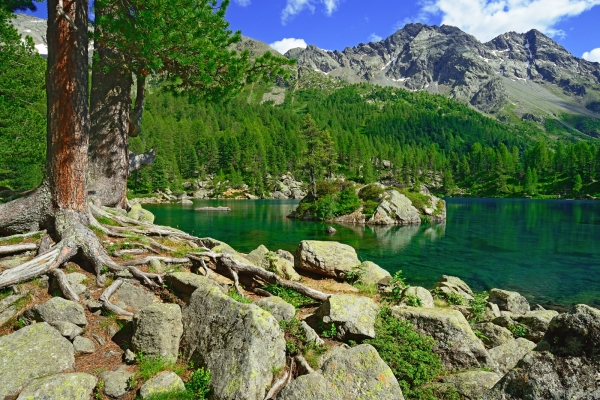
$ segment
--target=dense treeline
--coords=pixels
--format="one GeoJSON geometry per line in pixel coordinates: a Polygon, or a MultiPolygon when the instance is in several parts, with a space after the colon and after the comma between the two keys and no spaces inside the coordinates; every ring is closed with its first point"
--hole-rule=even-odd
{"type": "Polygon", "coordinates": [[[308,177],[302,167],[305,143],[300,135],[305,114],[309,113],[320,127],[329,131],[334,141],[336,168],[333,174],[343,174],[350,179],[367,183],[386,178],[410,186],[418,182],[428,183],[449,194],[460,193],[476,195],[514,196],[552,194],[557,195],[579,195],[598,191],[594,184],[600,177],[600,154],[597,142],[581,141],[557,144],[544,138],[542,130],[532,123],[513,126],[500,123],[456,102],[441,96],[366,85],[354,85],[328,93],[323,90],[311,89],[288,92],[284,103],[277,106],[247,102],[252,95],[247,91],[227,104],[192,102],[186,98],[157,93],[149,95],[142,135],[132,142],[132,149],[138,153],[153,148],[160,154],[155,164],[130,178],[130,188],[141,193],[168,187],[178,189],[184,180],[213,177],[219,181],[228,180],[231,187],[240,188],[247,184],[249,190],[259,195],[270,191],[276,177],[289,171],[307,181],[308,177]]]}

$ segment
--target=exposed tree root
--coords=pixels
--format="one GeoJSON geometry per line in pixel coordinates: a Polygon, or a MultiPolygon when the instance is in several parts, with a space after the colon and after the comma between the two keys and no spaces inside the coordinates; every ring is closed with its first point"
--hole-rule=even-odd
{"type": "Polygon", "coordinates": [[[35,243],[25,243],[23,244],[3,246],[0,246],[0,256],[16,254],[21,253],[28,251],[37,250],[39,246],[35,243]]]}
{"type": "Polygon", "coordinates": [[[51,247],[52,243],[52,241],[49,235],[45,234],[42,238],[40,242],[40,244],[37,253],[38,256],[43,254],[48,251],[51,247]]]}
{"type": "Polygon", "coordinates": [[[293,375],[293,371],[295,366],[295,362],[294,358],[290,358],[290,363],[289,368],[286,372],[283,377],[282,377],[274,383],[269,391],[266,396],[265,400],[273,399],[275,395],[285,387],[291,380],[293,375]]]}
{"type": "Polygon", "coordinates": [[[175,258],[167,257],[153,256],[149,256],[142,259],[127,261],[122,264],[123,267],[130,267],[149,264],[153,260],[155,260],[170,264],[183,264],[190,263],[190,259],[186,258],[175,258]]]}
{"type": "Polygon", "coordinates": [[[23,234],[18,234],[0,238],[0,242],[10,241],[16,239],[25,239],[40,235],[40,236],[46,233],[45,231],[33,231],[35,232],[31,232],[23,234]]]}
{"type": "Polygon", "coordinates": [[[61,269],[56,268],[50,272],[55,278],[63,294],[70,300],[77,302],[80,300],[78,295],[74,291],[67,280],[65,273],[61,269]]]}
{"type": "Polygon", "coordinates": [[[134,314],[121,308],[110,302],[110,298],[116,291],[124,282],[124,281],[120,279],[115,281],[107,288],[105,290],[100,297],[99,300],[107,310],[112,312],[118,315],[132,316],[134,314]]]}

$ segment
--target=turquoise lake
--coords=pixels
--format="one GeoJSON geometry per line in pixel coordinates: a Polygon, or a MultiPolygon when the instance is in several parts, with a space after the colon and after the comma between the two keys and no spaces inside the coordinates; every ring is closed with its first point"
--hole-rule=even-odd
{"type": "Polygon", "coordinates": [[[262,243],[271,250],[283,249],[294,252],[299,241],[307,239],[338,241],[353,246],[357,251],[360,259],[372,261],[391,272],[401,270],[408,283],[429,288],[443,275],[453,275],[462,278],[476,291],[488,290],[494,287],[521,292],[533,304],[537,303],[547,306],[568,306],[577,302],[600,306],[600,202],[506,199],[447,199],[448,217],[445,224],[419,227],[380,227],[345,225],[290,220],[286,217],[297,205],[298,201],[261,200],[257,201],[227,200],[195,201],[193,206],[171,205],[149,205],[143,206],[156,214],[156,223],[175,227],[200,237],[209,236],[228,243],[238,251],[248,253],[262,243]],[[194,212],[193,207],[225,205],[233,210],[229,213],[194,212]],[[324,230],[332,224],[338,231],[330,237],[324,230]]]}

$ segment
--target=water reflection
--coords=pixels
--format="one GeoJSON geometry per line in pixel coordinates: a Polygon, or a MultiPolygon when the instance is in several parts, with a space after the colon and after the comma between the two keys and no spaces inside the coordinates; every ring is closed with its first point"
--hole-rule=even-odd
{"type": "Polygon", "coordinates": [[[294,252],[300,240],[335,240],[356,247],[360,259],[374,261],[391,272],[402,269],[410,284],[430,287],[442,275],[457,275],[464,279],[477,291],[497,287],[521,291],[533,302],[568,304],[579,302],[593,304],[600,301],[600,247],[596,244],[600,236],[600,203],[588,201],[554,201],[475,199],[448,199],[448,219],[445,224],[417,227],[341,225],[334,223],[337,233],[331,236],[326,233],[327,223],[289,220],[286,216],[297,206],[298,201],[208,201],[196,202],[195,207],[224,205],[232,209],[231,213],[208,213],[194,212],[192,207],[178,205],[146,206],[156,214],[158,223],[174,226],[200,236],[211,236],[224,241],[243,252],[249,252],[262,243],[272,250],[280,248],[294,252]]]}

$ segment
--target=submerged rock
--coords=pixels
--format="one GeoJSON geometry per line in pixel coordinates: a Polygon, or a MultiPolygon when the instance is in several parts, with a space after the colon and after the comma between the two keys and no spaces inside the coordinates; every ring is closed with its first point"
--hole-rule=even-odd
{"type": "Polygon", "coordinates": [[[326,276],[343,279],[347,273],[361,264],[356,253],[355,249],[348,245],[336,242],[305,240],[300,242],[296,251],[295,266],[296,268],[326,276]]]}
{"type": "Polygon", "coordinates": [[[253,304],[242,304],[225,295],[217,285],[205,277],[204,282],[192,295],[189,304],[183,311],[184,334],[182,339],[184,360],[193,361],[195,365],[202,365],[209,369],[212,375],[211,384],[212,400],[263,400],[267,389],[272,383],[274,371],[283,369],[285,365],[285,339],[277,321],[272,315],[253,304]]]}

